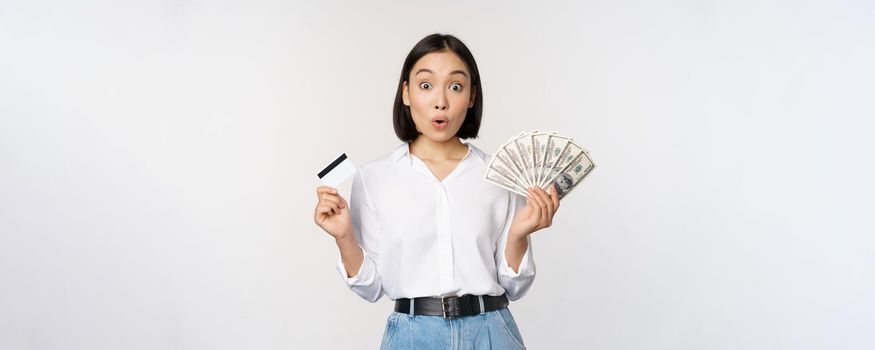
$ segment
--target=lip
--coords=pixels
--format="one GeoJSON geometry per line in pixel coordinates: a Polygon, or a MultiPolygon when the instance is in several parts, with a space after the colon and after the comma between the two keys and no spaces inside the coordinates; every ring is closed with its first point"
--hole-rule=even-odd
{"type": "Polygon", "coordinates": [[[437,116],[431,119],[431,123],[433,127],[439,130],[443,130],[449,124],[449,120],[444,116],[437,116]]]}

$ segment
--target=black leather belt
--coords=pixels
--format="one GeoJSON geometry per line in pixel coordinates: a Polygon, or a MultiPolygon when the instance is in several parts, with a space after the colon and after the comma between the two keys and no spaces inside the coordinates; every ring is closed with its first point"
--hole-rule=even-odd
{"type": "MultiPolygon", "coordinates": [[[[481,297],[474,295],[467,294],[462,296],[438,297],[425,297],[413,298],[413,314],[418,315],[441,316],[445,318],[450,319],[480,314],[481,311],[486,312],[497,310],[508,306],[509,302],[505,295],[495,296],[490,296],[486,295],[482,296],[482,303],[483,307],[481,310],[481,297]]],[[[410,313],[410,307],[411,299],[405,298],[400,298],[395,301],[395,306],[394,311],[402,313],[410,313]]]]}

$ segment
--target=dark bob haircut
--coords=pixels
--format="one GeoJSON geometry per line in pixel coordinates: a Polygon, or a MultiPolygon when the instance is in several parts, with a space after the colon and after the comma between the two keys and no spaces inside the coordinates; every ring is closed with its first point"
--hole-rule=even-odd
{"type": "Polygon", "coordinates": [[[410,142],[414,140],[420,135],[412,119],[410,107],[403,104],[403,84],[409,81],[411,71],[417,60],[430,53],[444,51],[451,51],[460,57],[470,71],[472,87],[476,93],[474,105],[467,110],[465,119],[456,136],[462,139],[477,138],[481,121],[483,94],[479,71],[473,55],[462,41],[452,35],[444,34],[431,34],[422,39],[412,48],[404,62],[397,90],[393,111],[393,122],[395,132],[398,138],[405,142],[410,142]]]}

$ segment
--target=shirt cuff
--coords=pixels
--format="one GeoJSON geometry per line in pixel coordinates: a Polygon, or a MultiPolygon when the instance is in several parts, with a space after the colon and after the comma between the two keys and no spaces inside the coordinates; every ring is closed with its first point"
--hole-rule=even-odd
{"type": "Polygon", "coordinates": [[[357,273],[354,277],[348,277],[347,271],[341,257],[338,257],[336,267],[341,277],[348,286],[363,285],[369,285],[373,283],[375,274],[374,272],[375,268],[373,260],[363,248],[362,250],[364,257],[363,261],[357,273]]]}
{"type": "Polygon", "coordinates": [[[530,276],[531,274],[530,270],[531,262],[530,263],[531,258],[529,253],[531,249],[527,249],[524,255],[521,260],[518,271],[514,271],[512,267],[510,267],[506,259],[502,259],[503,264],[500,268],[500,273],[504,276],[513,279],[517,278],[530,276]]]}

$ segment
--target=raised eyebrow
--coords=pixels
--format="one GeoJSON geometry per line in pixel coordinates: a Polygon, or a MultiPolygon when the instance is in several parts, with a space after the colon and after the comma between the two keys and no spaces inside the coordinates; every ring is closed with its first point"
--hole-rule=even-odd
{"type": "MultiPolygon", "coordinates": [[[[434,72],[428,69],[424,68],[422,68],[415,73],[414,76],[419,74],[422,73],[429,73],[434,74],[434,72]]],[[[454,70],[456,71],[452,71],[449,75],[458,74],[460,74],[466,77],[468,77],[468,75],[465,71],[459,70],[454,70]]]]}

